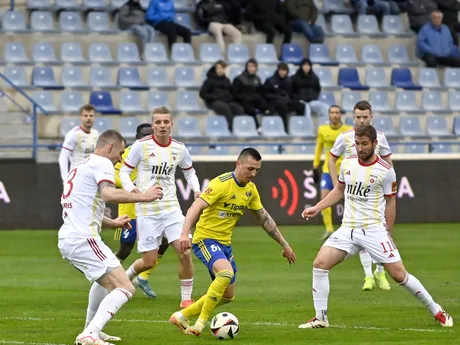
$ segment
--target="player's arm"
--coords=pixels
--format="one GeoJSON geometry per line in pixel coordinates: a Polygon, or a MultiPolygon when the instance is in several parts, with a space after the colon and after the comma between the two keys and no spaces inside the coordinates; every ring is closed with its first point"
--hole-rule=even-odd
{"type": "Polygon", "coordinates": [[[126,215],[125,215],[115,218],[117,219],[112,219],[106,216],[104,216],[102,222],[102,226],[105,228],[110,228],[114,229],[123,228],[131,229],[132,227],[130,223],[131,219],[126,215]]]}
{"type": "Polygon", "coordinates": [[[201,193],[200,188],[198,177],[197,177],[195,169],[193,167],[192,159],[188,150],[184,145],[184,147],[183,156],[180,163],[179,162],[179,167],[182,169],[184,176],[187,181],[188,185],[191,186],[192,191],[193,189],[195,199],[197,199],[201,193]]]}
{"type": "Polygon", "coordinates": [[[119,175],[121,182],[121,184],[124,190],[130,192],[136,189],[136,187],[130,177],[131,172],[135,169],[140,161],[141,157],[141,144],[137,140],[132,146],[130,150],[128,155],[124,161],[122,166],[120,167],[120,171],[119,175]]]}
{"type": "Polygon", "coordinates": [[[394,169],[390,169],[385,177],[383,181],[383,191],[385,195],[386,204],[385,209],[385,219],[387,230],[391,231],[394,225],[396,214],[396,198],[397,188],[396,175],[394,169]]]}
{"type": "Polygon", "coordinates": [[[60,169],[61,177],[63,181],[65,180],[69,172],[69,162],[72,151],[75,149],[76,143],[75,133],[74,131],[70,131],[66,136],[62,145],[62,146],[59,158],[59,165],[60,169]]]}
{"type": "Polygon", "coordinates": [[[330,175],[334,186],[336,186],[338,183],[337,161],[344,152],[345,150],[345,144],[342,133],[340,134],[334,143],[334,145],[330,151],[330,154],[329,161],[327,162],[329,170],[330,175]]]}
{"type": "Polygon", "coordinates": [[[323,151],[324,144],[323,135],[320,127],[316,144],[314,161],[313,162],[313,178],[315,183],[319,183],[320,176],[319,167],[321,159],[321,155],[323,151]]]}
{"type": "Polygon", "coordinates": [[[106,202],[111,203],[129,203],[146,202],[150,202],[158,199],[162,197],[163,193],[161,187],[157,185],[152,187],[144,193],[133,193],[120,189],[116,189],[114,183],[110,181],[103,181],[99,183],[99,187],[102,199],[106,202]]]}
{"type": "Polygon", "coordinates": [[[393,166],[392,160],[391,157],[392,152],[388,142],[385,136],[384,135],[381,139],[380,147],[381,145],[380,152],[380,157],[392,166],[393,166]]]}

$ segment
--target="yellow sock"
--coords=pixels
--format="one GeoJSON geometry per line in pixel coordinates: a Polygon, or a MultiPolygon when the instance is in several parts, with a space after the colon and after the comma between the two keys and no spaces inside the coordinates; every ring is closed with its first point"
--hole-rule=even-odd
{"type": "Polygon", "coordinates": [[[199,319],[205,322],[208,320],[211,314],[219,302],[220,302],[225,291],[228,286],[233,278],[234,274],[232,271],[226,270],[222,270],[217,273],[215,279],[210,286],[205,297],[206,297],[199,316],[199,319]]]}
{"type": "Polygon", "coordinates": [[[332,219],[332,210],[330,206],[322,211],[321,212],[323,218],[323,222],[326,228],[326,231],[329,232],[333,232],[334,230],[332,219]]]}
{"type": "Polygon", "coordinates": [[[215,306],[217,307],[227,304],[233,301],[234,299],[234,297],[227,299],[229,298],[226,298],[222,297],[222,298],[218,304],[215,306]]]}
{"type": "Polygon", "coordinates": [[[152,268],[139,274],[139,278],[144,280],[148,280],[150,276],[155,269],[158,265],[160,260],[161,260],[162,256],[160,255],[159,255],[155,264],[152,268]]]}
{"type": "Polygon", "coordinates": [[[188,307],[181,310],[182,315],[187,318],[198,315],[200,314],[205,300],[206,300],[207,296],[205,295],[204,295],[197,301],[192,304],[188,307]]]}

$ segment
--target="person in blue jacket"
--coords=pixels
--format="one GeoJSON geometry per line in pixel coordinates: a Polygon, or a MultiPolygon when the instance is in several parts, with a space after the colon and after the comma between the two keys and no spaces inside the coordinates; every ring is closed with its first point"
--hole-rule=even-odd
{"type": "Polygon", "coordinates": [[[160,32],[167,36],[168,44],[170,50],[172,46],[176,41],[178,36],[183,38],[184,43],[191,43],[191,31],[187,28],[179,24],[175,23],[176,13],[174,5],[174,0],[151,0],[146,13],[146,18],[147,22],[160,32]]]}

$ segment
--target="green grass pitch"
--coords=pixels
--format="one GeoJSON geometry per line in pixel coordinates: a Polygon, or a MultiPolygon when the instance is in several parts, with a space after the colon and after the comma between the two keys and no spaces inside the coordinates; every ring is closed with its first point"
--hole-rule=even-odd
{"type": "MultiPolygon", "coordinates": [[[[454,318],[454,327],[450,329],[441,328],[418,301],[392,282],[392,291],[362,292],[363,272],[357,256],[330,271],[331,289],[329,308],[330,329],[301,330],[296,327],[314,315],[311,293],[311,272],[312,262],[321,243],[322,226],[280,227],[297,254],[298,263],[290,267],[282,256],[279,246],[259,227],[238,227],[234,232],[233,243],[234,253],[238,266],[236,297],[233,303],[215,310],[232,312],[240,319],[240,334],[233,342],[237,344],[418,344],[460,344],[460,334],[455,323],[460,321],[459,224],[413,224],[395,226],[394,237],[409,272],[418,277],[435,298],[454,318]]],[[[6,231],[1,233],[0,269],[0,344],[14,344],[51,345],[72,344],[84,323],[89,285],[85,278],[62,259],[57,248],[57,231],[6,231]]],[[[122,337],[121,345],[214,344],[218,341],[208,330],[198,338],[183,335],[167,322],[170,315],[179,308],[179,284],[177,276],[177,261],[174,253],[170,248],[150,279],[158,298],[149,300],[139,291],[106,327],[106,332],[122,337]]],[[[210,279],[203,265],[194,258],[196,272],[195,276],[194,297],[198,298],[209,287],[210,279]]],[[[104,231],[103,238],[114,251],[118,246],[111,231],[104,231]]],[[[125,262],[125,268],[137,257],[135,253],[125,262]]]]}

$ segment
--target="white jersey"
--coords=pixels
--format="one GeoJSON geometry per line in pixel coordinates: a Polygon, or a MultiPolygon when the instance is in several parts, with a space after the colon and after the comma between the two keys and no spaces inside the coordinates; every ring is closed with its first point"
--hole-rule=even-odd
{"type": "Polygon", "coordinates": [[[71,152],[70,159],[70,171],[78,164],[94,152],[98,137],[99,137],[99,133],[96,129],[92,129],[89,133],[84,131],[81,126],[76,126],[66,134],[62,148],[67,150],[71,152]]]}
{"type": "Polygon", "coordinates": [[[61,203],[63,210],[62,216],[64,223],[61,227],[58,235],[60,239],[67,238],[99,238],[104,214],[105,204],[101,196],[99,188],[99,184],[103,182],[107,182],[115,184],[114,169],[112,162],[108,159],[92,153],[86,160],[70,171],[67,177],[64,181],[64,190],[61,199],[61,203]]]}
{"type": "Polygon", "coordinates": [[[184,144],[170,138],[168,145],[162,145],[157,142],[153,135],[140,139],[133,144],[129,153],[120,172],[121,181],[125,190],[130,191],[136,186],[142,192],[144,192],[154,185],[160,185],[163,190],[163,198],[149,203],[136,203],[136,214],[139,216],[150,216],[181,209],[176,194],[176,182],[175,175],[177,167],[186,170],[192,169],[192,160],[189,152],[184,144]],[[135,185],[129,180],[124,178],[125,174],[129,174],[136,167],[136,180],[135,185]]]}
{"type": "MultiPolygon", "coordinates": [[[[342,154],[346,157],[353,156],[357,155],[355,144],[355,131],[353,128],[352,130],[342,133],[338,136],[330,152],[333,156],[337,158],[341,156],[342,154]]],[[[377,144],[375,150],[375,154],[384,157],[390,156],[392,154],[391,149],[385,136],[384,133],[377,131],[377,144]]]]}
{"type": "Polygon", "coordinates": [[[345,201],[344,212],[342,223],[342,227],[364,229],[381,226],[385,224],[385,207],[386,203],[385,196],[395,196],[397,187],[395,170],[386,162],[377,155],[375,161],[368,165],[363,165],[359,160],[357,156],[350,156],[343,160],[340,168],[339,179],[339,183],[345,183],[344,197],[345,201]]]}

